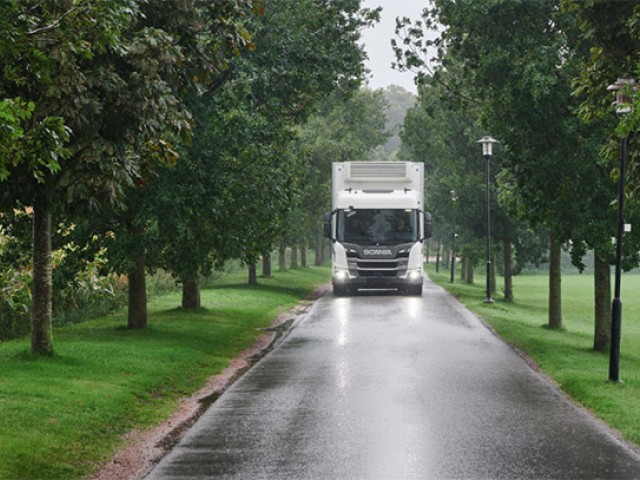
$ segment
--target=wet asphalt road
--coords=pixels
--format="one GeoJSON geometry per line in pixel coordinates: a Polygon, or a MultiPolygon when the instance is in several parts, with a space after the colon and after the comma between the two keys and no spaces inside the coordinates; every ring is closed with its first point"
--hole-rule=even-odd
{"type": "Polygon", "coordinates": [[[151,473],[148,479],[345,479],[526,478],[583,479],[640,478],[640,457],[613,438],[604,428],[570,403],[444,291],[427,280],[424,296],[368,295],[338,299],[330,293],[321,298],[287,338],[230,389],[209,409],[182,441],[151,473]]]}

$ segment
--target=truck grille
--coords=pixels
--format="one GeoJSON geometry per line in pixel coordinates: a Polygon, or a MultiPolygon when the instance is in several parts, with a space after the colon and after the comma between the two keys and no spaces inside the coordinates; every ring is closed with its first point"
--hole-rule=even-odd
{"type": "Polygon", "coordinates": [[[387,277],[394,277],[404,275],[406,275],[408,259],[404,258],[377,260],[379,259],[369,259],[353,258],[349,258],[349,269],[351,274],[363,277],[378,277],[382,276],[387,277]]]}

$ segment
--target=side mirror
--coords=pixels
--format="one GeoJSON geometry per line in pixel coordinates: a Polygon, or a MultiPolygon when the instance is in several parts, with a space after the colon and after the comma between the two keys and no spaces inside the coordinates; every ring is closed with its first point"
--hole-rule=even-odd
{"type": "Polygon", "coordinates": [[[324,236],[327,238],[331,239],[332,238],[331,219],[332,215],[329,211],[329,213],[325,213],[324,218],[324,226],[323,224],[324,230],[324,236]]]}
{"type": "Polygon", "coordinates": [[[433,231],[432,214],[428,212],[423,212],[424,218],[424,239],[429,238],[433,235],[433,231]]]}

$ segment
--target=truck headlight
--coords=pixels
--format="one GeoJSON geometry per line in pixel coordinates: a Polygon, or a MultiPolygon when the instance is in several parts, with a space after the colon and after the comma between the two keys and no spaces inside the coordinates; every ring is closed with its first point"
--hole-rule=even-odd
{"type": "Polygon", "coordinates": [[[421,270],[410,270],[407,275],[408,280],[412,281],[416,281],[420,279],[421,279],[422,274],[421,270]]]}
{"type": "Polygon", "coordinates": [[[349,277],[349,275],[348,271],[344,270],[340,270],[336,269],[334,275],[335,279],[340,282],[346,281],[349,277]]]}

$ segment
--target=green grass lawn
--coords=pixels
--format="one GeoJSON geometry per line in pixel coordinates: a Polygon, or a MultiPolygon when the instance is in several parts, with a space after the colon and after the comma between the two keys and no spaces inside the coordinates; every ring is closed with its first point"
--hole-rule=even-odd
{"type": "Polygon", "coordinates": [[[482,304],[485,294],[483,278],[476,278],[476,286],[461,283],[449,284],[449,273],[442,269],[436,274],[432,264],[428,269],[429,276],[437,283],[446,288],[471,310],[490,324],[503,339],[526,354],[567,393],[601,419],[622,433],[624,437],[640,446],[640,294],[640,275],[625,275],[622,280],[622,334],[620,374],[623,384],[607,383],[609,355],[593,352],[594,320],[594,296],[593,277],[585,275],[567,275],[562,277],[563,329],[556,331],[543,328],[547,322],[548,280],[545,275],[514,277],[514,303],[502,302],[500,293],[495,294],[496,304],[490,305],[482,304]]]}
{"type": "Polygon", "coordinates": [[[239,352],[249,347],[260,333],[258,329],[268,326],[282,312],[290,308],[312,291],[315,285],[327,282],[331,275],[328,267],[313,267],[278,273],[271,279],[259,279],[261,285],[252,289],[244,285],[246,276],[244,272],[223,277],[201,292],[203,309],[192,313],[178,308],[181,298],[179,292],[156,298],[149,304],[149,328],[143,331],[126,330],[126,312],[55,330],[55,355],[50,358],[34,357],[29,353],[27,340],[0,343],[0,479],[65,479],[80,478],[91,474],[99,462],[107,460],[121,444],[123,434],[135,428],[145,428],[161,422],[175,410],[181,398],[199,389],[207,378],[222,371],[239,352]]]}

